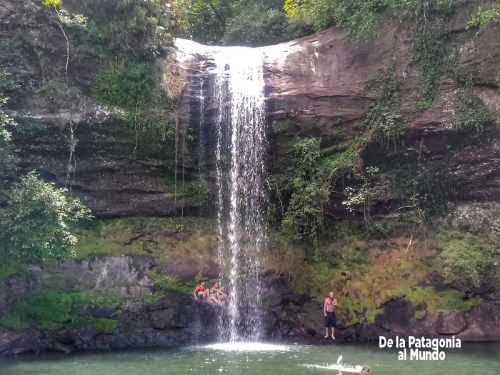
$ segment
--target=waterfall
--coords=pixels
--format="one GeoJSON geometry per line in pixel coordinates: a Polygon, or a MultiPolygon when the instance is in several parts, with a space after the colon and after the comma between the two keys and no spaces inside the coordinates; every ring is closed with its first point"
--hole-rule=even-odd
{"type": "Polygon", "coordinates": [[[216,79],[214,91],[215,106],[217,110],[216,121],[216,166],[218,209],[217,213],[219,242],[218,251],[218,259],[222,269],[221,282],[229,297],[229,316],[227,320],[219,322],[221,340],[233,342],[240,341],[258,341],[262,334],[262,319],[258,309],[261,303],[261,285],[259,278],[261,267],[261,253],[266,243],[266,230],[264,218],[264,204],[265,192],[264,185],[266,142],[263,66],[261,50],[248,48],[223,48],[213,55],[216,65],[216,79]]]}

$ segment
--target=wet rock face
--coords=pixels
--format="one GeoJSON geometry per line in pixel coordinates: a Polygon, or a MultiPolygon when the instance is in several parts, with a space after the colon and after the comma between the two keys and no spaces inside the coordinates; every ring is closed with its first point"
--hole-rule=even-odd
{"type": "Polygon", "coordinates": [[[446,313],[440,313],[436,325],[436,332],[443,335],[448,335],[457,334],[465,330],[467,323],[465,318],[462,313],[456,312],[450,312],[446,313]]]}
{"type": "Polygon", "coordinates": [[[67,141],[70,131],[66,128],[62,130],[49,124],[38,127],[28,133],[16,131],[13,140],[20,152],[25,170],[35,169],[45,178],[61,187],[71,188],[73,195],[79,197],[85,205],[92,209],[94,215],[101,217],[140,216],[170,216],[181,210],[181,202],[166,194],[157,177],[171,172],[166,160],[156,158],[142,159],[134,159],[134,149],[135,141],[130,135],[125,124],[119,120],[100,123],[80,123],[74,133],[77,142],[74,153],[77,169],[68,174],[68,163],[70,152],[67,141]]]}
{"type": "Polygon", "coordinates": [[[500,327],[499,323],[500,309],[500,303],[497,301],[488,301],[479,306],[473,307],[469,313],[471,322],[465,330],[457,336],[463,340],[474,341],[485,341],[483,342],[491,341],[498,342],[500,335],[500,327]]]}

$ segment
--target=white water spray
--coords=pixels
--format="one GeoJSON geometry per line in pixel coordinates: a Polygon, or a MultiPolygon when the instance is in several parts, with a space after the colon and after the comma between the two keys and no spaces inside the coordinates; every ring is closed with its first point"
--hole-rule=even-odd
{"type": "Polygon", "coordinates": [[[217,164],[219,247],[218,256],[223,272],[221,279],[224,287],[228,289],[229,301],[229,321],[220,323],[221,340],[240,341],[258,341],[262,334],[262,323],[258,308],[261,302],[261,286],[259,280],[261,252],[266,243],[266,230],[264,220],[264,204],[265,192],[264,185],[266,140],[262,52],[249,48],[224,48],[214,55],[217,71],[214,96],[218,110],[217,119],[217,139],[216,154],[217,164]]]}

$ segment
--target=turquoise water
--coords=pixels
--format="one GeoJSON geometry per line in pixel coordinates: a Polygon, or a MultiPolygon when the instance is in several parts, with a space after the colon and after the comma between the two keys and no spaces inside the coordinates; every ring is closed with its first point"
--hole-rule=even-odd
{"type": "Polygon", "coordinates": [[[338,357],[342,355],[344,363],[352,365],[368,364],[371,368],[371,374],[397,374],[442,375],[440,374],[465,375],[483,374],[487,375],[500,374],[500,344],[465,344],[461,349],[445,350],[446,356],[445,361],[397,361],[397,350],[381,350],[376,345],[334,344],[319,346],[289,346],[273,348],[268,351],[229,351],[204,347],[193,347],[173,349],[148,349],[111,352],[79,353],[66,355],[62,354],[47,354],[0,358],[0,375],[93,375],[104,374],[108,375],[185,374],[275,374],[300,375],[313,374],[339,374],[336,370],[321,368],[315,366],[328,366],[336,363],[338,357]]]}

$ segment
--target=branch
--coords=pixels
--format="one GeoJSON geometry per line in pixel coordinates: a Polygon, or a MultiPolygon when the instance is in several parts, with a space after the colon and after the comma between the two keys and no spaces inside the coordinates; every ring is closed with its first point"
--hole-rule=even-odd
{"type": "Polygon", "coordinates": [[[68,38],[65,32],[62,24],[62,20],[59,15],[56,8],[54,6],[54,9],[56,13],[59,18],[60,22],[45,14],[45,17],[57,24],[61,31],[66,41],[66,50],[67,54],[65,69],[66,83],[68,86],[68,70],[70,55],[70,43],[68,38]]]}

